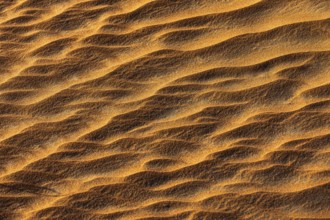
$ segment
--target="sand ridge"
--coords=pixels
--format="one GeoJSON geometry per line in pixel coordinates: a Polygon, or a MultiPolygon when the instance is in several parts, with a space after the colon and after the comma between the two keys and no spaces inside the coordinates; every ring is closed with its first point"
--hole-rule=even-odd
{"type": "Polygon", "coordinates": [[[134,219],[145,220],[168,219],[216,220],[299,219],[326,219],[330,218],[330,45],[330,4],[328,0],[6,0],[0,2],[0,219],[134,219]]]}

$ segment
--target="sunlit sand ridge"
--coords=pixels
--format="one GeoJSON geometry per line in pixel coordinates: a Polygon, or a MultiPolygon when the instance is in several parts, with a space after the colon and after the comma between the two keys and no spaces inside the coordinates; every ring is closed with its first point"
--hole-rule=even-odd
{"type": "Polygon", "coordinates": [[[241,220],[330,219],[330,0],[1,0],[0,8],[0,220],[77,219],[203,220],[241,220]]]}

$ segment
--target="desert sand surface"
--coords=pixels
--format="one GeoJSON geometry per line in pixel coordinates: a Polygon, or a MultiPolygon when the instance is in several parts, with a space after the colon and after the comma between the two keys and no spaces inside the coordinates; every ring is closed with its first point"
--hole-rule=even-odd
{"type": "Polygon", "coordinates": [[[169,220],[285,220],[330,219],[330,0],[0,0],[0,220],[106,220],[110,219],[169,220]]]}

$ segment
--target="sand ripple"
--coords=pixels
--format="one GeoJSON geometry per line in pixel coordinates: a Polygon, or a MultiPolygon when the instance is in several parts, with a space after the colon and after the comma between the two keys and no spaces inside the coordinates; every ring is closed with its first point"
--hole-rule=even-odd
{"type": "Polygon", "coordinates": [[[330,214],[330,4],[327,0],[84,0],[5,0],[0,2],[0,219],[137,219],[141,220],[172,219],[214,220],[315,219],[328,219],[330,214]]]}

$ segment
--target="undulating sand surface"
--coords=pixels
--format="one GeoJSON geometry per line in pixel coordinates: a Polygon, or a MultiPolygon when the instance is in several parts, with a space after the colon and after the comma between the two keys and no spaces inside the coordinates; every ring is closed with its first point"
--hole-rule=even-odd
{"type": "Polygon", "coordinates": [[[164,220],[188,219],[197,220],[242,220],[330,219],[330,0],[0,0],[0,220],[46,219],[73,220],[123,219],[164,220]]]}

